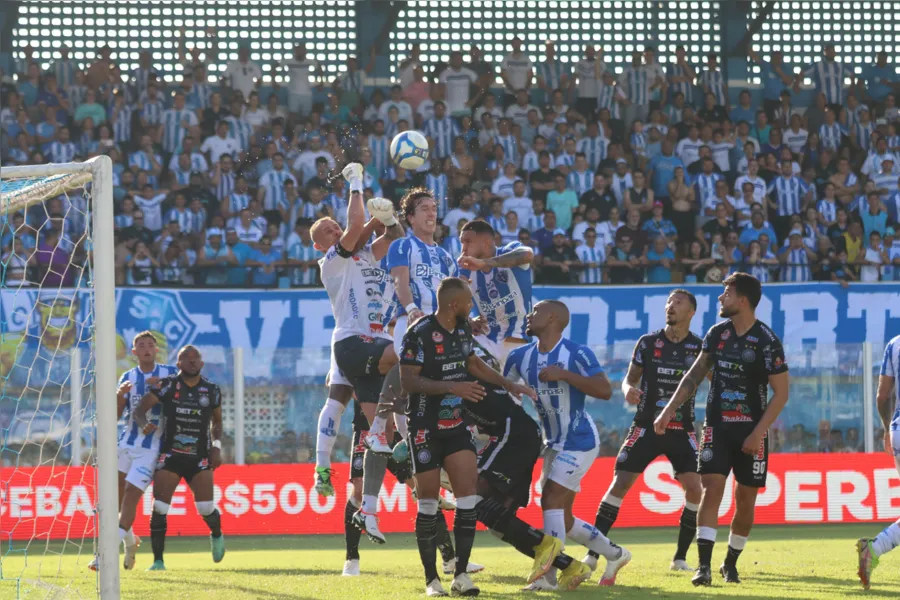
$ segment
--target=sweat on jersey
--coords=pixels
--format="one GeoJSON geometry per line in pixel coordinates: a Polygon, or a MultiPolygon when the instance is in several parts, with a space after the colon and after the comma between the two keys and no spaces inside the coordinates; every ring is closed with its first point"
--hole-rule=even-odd
{"type": "MultiPolygon", "coordinates": [[[[486,337],[491,341],[500,342],[510,337],[528,340],[525,317],[532,310],[532,283],[529,263],[511,268],[492,268],[488,273],[478,270],[474,274],[466,269],[460,269],[460,276],[469,280],[475,303],[473,310],[485,318],[490,329],[486,337]]],[[[515,241],[496,249],[496,256],[501,256],[522,247],[521,242],[515,241]]]]}
{"type": "MultiPolygon", "coordinates": [[[[412,235],[393,241],[389,248],[387,258],[387,269],[389,274],[395,267],[408,267],[410,287],[415,305],[426,314],[433,314],[438,308],[437,291],[440,284],[445,278],[458,276],[459,270],[455,261],[440,245],[428,244],[412,235]]],[[[397,316],[406,315],[405,307],[397,305],[397,316]]]]}
{"type": "Polygon", "coordinates": [[[536,391],[538,397],[535,407],[540,419],[545,444],[555,451],[589,451],[599,446],[599,436],[594,422],[585,411],[586,394],[565,382],[559,381],[540,381],[538,377],[542,370],[551,365],[557,365],[588,378],[604,372],[593,351],[587,347],[562,338],[550,352],[545,354],[539,351],[537,341],[513,350],[508,356],[504,371],[505,376],[514,380],[520,377],[536,391]]]}
{"type": "Polygon", "coordinates": [[[119,385],[125,382],[130,382],[131,386],[124,413],[125,425],[119,436],[119,447],[138,448],[159,451],[163,431],[160,425],[160,416],[162,412],[162,404],[156,404],[149,412],[148,421],[158,426],[154,433],[144,434],[135,419],[135,412],[145,394],[151,391],[157,394],[158,388],[151,389],[145,380],[156,377],[160,379],[176,375],[178,371],[177,367],[170,365],[162,365],[156,364],[151,372],[145,373],[137,366],[123,373],[119,380],[119,385]]]}

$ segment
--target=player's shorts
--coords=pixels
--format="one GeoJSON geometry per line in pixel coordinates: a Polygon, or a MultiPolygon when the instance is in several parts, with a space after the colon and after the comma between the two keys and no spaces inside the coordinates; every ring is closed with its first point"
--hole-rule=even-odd
{"type": "Polygon", "coordinates": [[[500,363],[501,372],[504,367],[507,357],[511,351],[527,343],[522,341],[515,341],[507,340],[493,341],[489,339],[484,335],[477,335],[474,339],[490,354],[500,363]]]}
{"type": "Polygon", "coordinates": [[[476,451],[470,430],[459,426],[459,432],[440,436],[430,436],[426,430],[415,430],[410,429],[408,438],[413,469],[413,474],[422,473],[443,467],[445,458],[461,451],[471,451],[474,455],[476,451]]]}
{"type": "MultiPolygon", "coordinates": [[[[368,433],[368,429],[358,429],[354,426],[353,437],[353,450],[351,460],[351,466],[350,479],[361,478],[364,472],[364,456],[366,449],[364,442],[365,438],[368,433]]],[[[391,472],[400,483],[404,483],[412,477],[412,465],[408,459],[402,463],[397,461],[393,457],[389,457],[387,465],[388,472],[391,472]]],[[[403,438],[395,431],[395,437],[393,441],[392,447],[403,438]]]]}
{"type": "Polygon", "coordinates": [[[511,418],[506,420],[506,432],[502,437],[491,436],[478,453],[478,463],[479,477],[489,481],[491,487],[502,493],[505,497],[512,498],[516,506],[523,507],[528,504],[534,466],[541,453],[542,442],[538,428],[525,428],[520,432],[511,431],[511,418]]]}
{"type": "Polygon", "coordinates": [[[344,375],[338,366],[335,355],[334,343],[332,343],[330,358],[330,369],[326,379],[326,385],[340,385],[352,387],[351,383],[344,375]]]}
{"type": "Polygon", "coordinates": [[[173,453],[167,454],[160,454],[157,463],[157,470],[166,470],[177,474],[189,484],[194,476],[203,471],[209,470],[210,466],[207,458],[203,458],[193,455],[185,455],[173,453]]]}
{"type": "Polygon", "coordinates": [[[349,381],[354,388],[359,401],[365,403],[377,403],[381,392],[384,376],[379,373],[378,366],[383,353],[391,343],[391,339],[357,335],[353,335],[334,343],[332,347],[332,353],[342,377],[349,381]]]}
{"type": "Polygon", "coordinates": [[[753,431],[755,424],[744,426],[708,426],[703,429],[699,452],[698,471],[701,475],[708,474],[720,474],[726,476],[733,471],[735,480],[742,485],[759,488],[765,487],[767,475],[768,443],[767,434],[763,439],[760,448],[752,455],[745,454],[741,450],[744,441],[753,431]]]}
{"type": "Polygon", "coordinates": [[[697,464],[698,446],[695,434],[681,429],[671,429],[661,436],[657,435],[652,427],[644,427],[633,423],[618,453],[615,469],[616,472],[643,473],[647,466],[660,455],[665,455],[671,464],[676,475],[683,473],[697,473],[697,464]]]}
{"type": "Polygon", "coordinates": [[[408,315],[402,315],[397,317],[392,334],[394,350],[398,357],[401,355],[402,351],[403,339],[407,331],[408,319],[408,315]]]}
{"type": "Polygon", "coordinates": [[[548,480],[552,481],[572,491],[577,492],[581,489],[580,482],[589,470],[598,455],[599,449],[595,448],[587,451],[578,451],[568,450],[558,451],[547,447],[543,454],[543,463],[541,479],[541,486],[545,485],[548,480]]]}
{"type": "Polygon", "coordinates": [[[142,491],[146,490],[153,477],[158,456],[158,451],[139,447],[118,447],[118,471],[126,474],[125,481],[142,491]]]}

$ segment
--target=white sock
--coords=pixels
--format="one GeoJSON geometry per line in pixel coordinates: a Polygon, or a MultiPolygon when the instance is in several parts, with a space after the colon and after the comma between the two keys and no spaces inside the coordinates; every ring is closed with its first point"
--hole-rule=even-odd
{"type": "Polygon", "coordinates": [[[879,533],[873,541],[873,550],[876,557],[883,555],[900,545],[900,520],[885,528],[881,533],[879,533]]]}
{"type": "Polygon", "coordinates": [[[715,542],[716,540],[717,531],[716,528],[699,526],[697,530],[697,540],[705,540],[715,542]]]}
{"type": "Polygon", "coordinates": [[[120,527],[118,528],[119,538],[120,544],[122,544],[125,539],[128,532],[122,528],[120,527]]]}
{"type": "Polygon", "coordinates": [[[377,514],[378,502],[378,497],[371,495],[365,495],[365,493],[362,497],[362,504],[361,509],[363,513],[370,514],[377,514]]]}
{"type": "Polygon", "coordinates": [[[397,430],[404,439],[406,439],[408,435],[408,418],[406,415],[402,415],[395,413],[394,416],[394,420],[397,430]]]}
{"type": "Polygon", "coordinates": [[[686,509],[695,512],[697,512],[699,508],[699,505],[693,503],[685,502],[684,507],[686,509]]]}
{"type": "Polygon", "coordinates": [[[605,503],[615,507],[620,507],[622,503],[623,499],[612,495],[608,492],[602,499],[601,503],[605,503]]]}
{"type": "Polygon", "coordinates": [[[387,421],[385,416],[380,415],[376,415],[373,420],[369,429],[368,435],[379,435],[384,434],[386,426],[387,421]]]}
{"type": "Polygon", "coordinates": [[[571,540],[599,554],[608,560],[614,560],[619,558],[620,554],[620,549],[612,546],[608,538],[601,533],[596,527],[575,517],[572,528],[566,533],[571,540]]]}
{"type": "Polygon", "coordinates": [[[736,550],[743,550],[747,542],[748,538],[747,536],[740,536],[730,532],[728,546],[736,550]]]}
{"type": "MultiPolygon", "coordinates": [[[[565,513],[564,509],[551,509],[543,511],[544,527],[544,533],[557,538],[565,542],[565,513]]],[[[556,568],[551,566],[545,577],[549,583],[555,585],[557,581],[556,568]]]]}
{"type": "Polygon", "coordinates": [[[335,443],[341,417],[344,411],[344,406],[336,400],[329,398],[320,412],[317,426],[316,447],[316,467],[325,468],[330,468],[331,464],[331,453],[335,443]]]}
{"type": "MultiPolygon", "coordinates": [[[[129,528],[124,537],[124,543],[128,546],[135,545],[135,539],[134,535],[133,528],[129,528]]],[[[121,536],[121,530],[120,533],[121,536]]]]}

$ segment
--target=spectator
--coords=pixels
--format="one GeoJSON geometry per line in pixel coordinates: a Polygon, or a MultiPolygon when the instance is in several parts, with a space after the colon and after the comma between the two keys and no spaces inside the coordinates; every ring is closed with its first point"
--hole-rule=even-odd
{"type": "Polygon", "coordinates": [[[263,287],[272,287],[277,281],[278,275],[276,269],[280,266],[283,259],[282,254],[272,247],[272,240],[268,236],[264,236],[260,239],[258,247],[251,252],[247,258],[246,263],[248,266],[253,267],[252,273],[253,285],[263,287]]]}
{"type": "MultiPolygon", "coordinates": [[[[606,249],[602,243],[598,243],[596,230],[592,227],[588,227],[583,234],[583,242],[575,248],[576,255],[580,262],[579,282],[583,284],[599,284],[605,281],[604,264],[606,261],[606,249]]],[[[593,208],[592,211],[596,212],[596,208],[593,208]]]]}
{"type": "Polygon", "coordinates": [[[781,280],[787,282],[807,282],[813,280],[810,267],[817,258],[815,254],[804,242],[802,229],[795,227],[789,231],[789,240],[779,253],[778,257],[782,267],[782,275],[781,280]]]}
{"type": "Polygon", "coordinates": [[[578,210],[578,197],[572,189],[567,189],[565,179],[561,174],[556,177],[554,190],[549,192],[547,198],[547,205],[548,211],[552,211],[556,216],[557,228],[566,230],[571,227],[573,214],[578,210]]]}
{"type": "Polygon", "coordinates": [[[238,51],[238,59],[229,63],[222,75],[222,84],[228,88],[241,93],[244,98],[248,98],[251,93],[261,85],[263,74],[261,68],[254,62],[250,60],[250,52],[249,43],[245,41],[240,41],[238,51]]]}
{"type": "Polygon", "coordinates": [[[542,252],[543,258],[541,265],[541,278],[543,283],[554,284],[562,284],[571,283],[575,274],[573,267],[577,267],[579,261],[577,256],[567,242],[565,229],[557,228],[553,232],[551,245],[546,252],[542,252]]]}
{"type": "Polygon", "coordinates": [[[664,204],[658,201],[652,205],[652,217],[643,223],[642,230],[646,232],[648,237],[655,240],[660,237],[665,238],[669,246],[673,247],[678,237],[678,233],[671,221],[663,217],[664,204]]]}
{"type": "Polygon", "coordinates": [[[544,223],[542,227],[532,232],[531,237],[539,251],[540,255],[546,254],[553,247],[553,242],[554,232],[558,229],[557,224],[557,218],[555,212],[551,209],[547,209],[544,213],[544,223]]]}
{"type": "Polygon", "coordinates": [[[697,283],[705,281],[707,270],[714,264],[714,260],[710,258],[708,254],[700,240],[693,240],[690,245],[687,256],[682,258],[681,262],[686,271],[684,277],[685,283],[697,283]]]}
{"type": "Polygon", "coordinates": [[[816,92],[824,94],[826,102],[832,111],[838,111],[843,104],[845,91],[845,80],[849,79],[853,88],[855,76],[852,68],[848,67],[837,61],[834,45],[828,43],[823,50],[823,60],[812,64],[798,75],[794,85],[798,87],[804,77],[812,79],[816,92]]]}
{"type": "Polygon", "coordinates": [[[869,233],[869,246],[859,253],[855,264],[859,265],[859,281],[866,283],[870,283],[879,281],[881,277],[881,265],[889,262],[882,249],[882,237],[879,231],[874,230],[869,233]]]}
{"type": "Polygon", "coordinates": [[[528,223],[533,215],[533,200],[526,195],[526,186],[524,181],[518,179],[513,182],[513,194],[505,199],[503,203],[503,212],[507,213],[512,210],[518,214],[518,223],[524,224],[528,223]]]}
{"type": "Polygon", "coordinates": [[[156,281],[156,277],[154,269],[159,267],[160,263],[153,257],[146,243],[142,241],[137,241],[134,247],[134,251],[126,260],[126,283],[130,286],[148,286],[153,285],[156,281]]]}
{"type": "Polygon", "coordinates": [[[615,246],[607,258],[606,264],[608,268],[609,279],[610,283],[619,284],[631,284],[643,282],[643,265],[647,263],[642,250],[636,250],[631,231],[623,227],[617,235],[615,246]]]}
{"type": "Polygon", "coordinates": [[[74,115],[74,119],[76,123],[83,127],[85,126],[85,120],[89,118],[94,126],[100,125],[106,121],[106,109],[96,101],[96,92],[92,89],[88,89],[85,95],[84,100],[77,108],[74,115]]]}
{"type": "Polygon", "coordinates": [[[504,224],[498,229],[496,231],[500,236],[503,245],[513,242],[518,240],[519,231],[520,231],[518,215],[514,210],[510,210],[505,215],[504,224]]]}
{"type": "Polygon", "coordinates": [[[599,221],[608,219],[610,209],[617,205],[616,199],[607,185],[606,177],[599,172],[594,175],[593,187],[580,197],[579,208],[582,212],[586,213],[589,208],[597,208],[599,221]]]}
{"type": "Polygon", "coordinates": [[[530,91],[532,85],[533,75],[533,64],[529,57],[522,50],[522,40],[518,37],[514,37],[511,43],[512,52],[503,59],[501,66],[500,75],[504,85],[504,106],[508,107],[515,102],[515,95],[518,90],[530,91]]]}
{"type": "MultiPolygon", "coordinates": [[[[653,238],[652,246],[647,253],[646,260],[649,267],[647,270],[647,282],[660,284],[672,282],[672,270],[675,260],[675,254],[669,247],[669,240],[663,235],[658,235],[653,238]]],[[[660,217],[661,215],[661,203],[660,205],[660,217]]]]}
{"type": "Polygon", "coordinates": [[[648,167],[649,173],[649,178],[654,195],[658,197],[666,197],[668,193],[668,184],[674,177],[674,172],[677,167],[685,168],[685,166],[681,159],[674,155],[672,142],[667,139],[662,142],[662,152],[651,160],[648,167]]]}
{"type": "Polygon", "coordinates": [[[229,135],[229,130],[228,123],[224,121],[219,121],[216,125],[216,134],[206,138],[200,148],[200,151],[208,155],[209,161],[213,164],[218,164],[222,155],[228,155],[236,160],[240,152],[240,146],[237,140],[229,135]]]}
{"type": "Polygon", "coordinates": [[[307,286],[316,285],[318,278],[318,259],[325,255],[320,250],[314,247],[310,234],[310,230],[312,223],[310,219],[301,218],[296,221],[294,230],[289,237],[287,243],[287,264],[291,271],[290,279],[293,286],[307,286]]]}
{"type": "Polygon", "coordinates": [[[599,210],[595,205],[585,209],[584,220],[575,224],[572,229],[571,240],[575,242],[576,248],[585,242],[585,234],[588,229],[594,230],[595,234],[600,224],[600,215],[599,210]]]}

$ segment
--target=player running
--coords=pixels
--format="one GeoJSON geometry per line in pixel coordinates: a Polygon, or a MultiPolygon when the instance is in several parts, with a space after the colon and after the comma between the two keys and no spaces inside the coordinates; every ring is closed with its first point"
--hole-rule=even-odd
{"type": "Polygon", "coordinates": [[[464,418],[463,401],[478,402],[485,397],[485,389],[474,378],[500,387],[514,394],[527,394],[534,397],[534,391],[506,380],[474,354],[474,342],[467,318],[472,308],[472,296],[466,282],[453,276],[440,283],[436,296],[437,313],[419,319],[404,337],[400,361],[401,387],[410,394],[407,412],[410,419],[409,444],[418,495],[418,510],[416,522],[416,539],[426,578],[426,595],[431,596],[446,596],[435,566],[436,555],[435,540],[438,518],[438,498],[441,485],[441,468],[445,469],[457,499],[454,532],[457,549],[457,561],[451,591],[457,595],[476,596],[479,592],[467,574],[468,561],[474,540],[478,499],[476,495],[477,469],[475,448],[464,418]]]}
{"type": "Polygon", "coordinates": [[[532,288],[530,268],[534,260],[534,251],[518,242],[511,242],[497,249],[495,242],[495,231],[487,222],[475,220],[463,226],[460,237],[463,253],[457,260],[462,278],[468,279],[475,299],[475,309],[480,315],[477,321],[485,324],[487,332],[474,338],[499,361],[502,368],[510,351],[528,342],[525,332],[527,315],[532,309],[532,288]]]}
{"type": "MultiPolygon", "coordinates": [[[[702,340],[688,330],[696,310],[696,298],[688,290],[676,289],[670,293],[666,306],[666,328],[639,338],[622,389],[626,401],[637,408],[633,423],[618,454],[613,481],[598,509],[595,526],[606,536],[617,518],[622,501],[639,476],[658,455],[664,454],[672,465],[676,478],[685,490],[685,504],[682,512],[676,552],[670,568],[677,571],[692,571],[686,562],[687,551],[696,532],[697,512],[702,490],[697,469],[697,443],[694,431],[694,396],[689,397],[687,406],[679,409],[663,434],[658,436],[653,429],[653,421],[674,393],[684,373],[693,363],[700,351],[702,340]]],[[[595,568],[597,556],[592,550],[584,561],[595,568]]]]}
{"type": "Polygon", "coordinates": [[[788,401],[789,375],[781,342],[768,326],[756,319],[755,310],[762,296],[760,281],[746,273],[734,273],[723,281],[725,289],[719,299],[721,306],[719,315],[727,320],[712,326],[703,340],[701,353],[654,424],[655,434],[663,436],[683,404],[689,401],[708,372],[712,374],[700,451],[699,469],[703,491],[698,514],[697,544],[700,563],[692,580],[695,586],[712,584],[711,563],[720,503],[725,492],[726,478],[733,471],[737,485],[735,491],[735,513],[732,520],[727,555],[719,571],[727,583],[741,583],[736,563],[746,544],[753,522],[758,490],[766,485],[768,449],[767,431],[788,401]],[[772,386],[773,396],[767,401],[767,387],[772,386]]]}
{"type": "MultiPolygon", "coordinates": [[[[900,425],[900,386],[896,386],[896,379],[900,370],[900,335],[889,341],[885,349],[877,389],[877,406],[885,434],[883,442],[885,451],[892,456],[899,472],[900,470],[900,435],[895,435],[900,425]]],[[[863,538],[857,541],[858,561],[858,575],[865,590],[870,589],[872,572],[878,565],[880,557],[900,545],[900,520],[886,528],[873,539],[863,538]]]]}
{"type": "MultiPolygon", "coordinates": [[[[593,421],[585,412],[585,400],[587,396],[603,399],[611,398],[611,386],[592,350],[561,337],[569,322],[569,312],[564,303],[554,300],[546,300],[536,304],[527,318],[527,335],[536,336],[538,340],[510,352],[505,368],[505,375],[514,379],[520,377],[536,391],[535,407],[540,417],[546,450],[544,456],[542,479],[542,505],[545,532],[561,540],[567,537],[607,558],[607,567],[600,581],[600,585],[614,585],[617,572],[631,560],[631,552],[612,543],[594,526],[573,516],[572,509],[575,495],[580,489],[580,482],[599,453],[599,437],[593,421]]],[[[555,571],[551,569],[547,577],[533,582],[531,590],[556,589],[555,571]]]]}
{"type": "Polygon", "coordinates": [[[148,420],[146,412],[161,404],[161,421],[164,434],[153,482],[154,503],[150,523],[151,537],[154,561],[147,571],[166,570],[163,558],[167,525],[167,517],[172,497],[180,481],[184,479],[193,492],[196,509],[209,527],[213,561],[219,563],[226,552],[220,516],[214,501],[213,471],[221,464],[222,415],[220,387],[200,375],[203,365],[202,356],[196,347],[187,345],[178,352],[178,374],[164,378],[143,397],[135,412],[135,420],[145,434],[151,434],[160,427],[148,420]]]}
{"type": "MultiPolygon", "coordinates": [[[[118,458],[120,511],[119,528],[120,542],[124,542],[125,550],[123,565],[126,570],[133,570],[136,560],[136,552],[141,542],[140,538],[134,535],[132,528],[138,505],[152,478],[158,456],[162,432],[158,431],[144,435],[135,421],[135,409],[146,392],[162,378],[175,374],[178,369],[173,366],[156,364],[158,349],[156,339],[151,331],[142,331],[133,338],[132,353],[138,360],[138,366],[128,370],[120,378],[117,392],[118,416],[126,415],[126,421],[119,438],[118,458]]],[[[151,421],[158,425],[161,406],[152,412],[151,421]]],[[[98,569],[98,557],[88,565],[93,571],[98,569]]]]}

